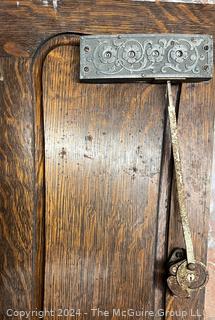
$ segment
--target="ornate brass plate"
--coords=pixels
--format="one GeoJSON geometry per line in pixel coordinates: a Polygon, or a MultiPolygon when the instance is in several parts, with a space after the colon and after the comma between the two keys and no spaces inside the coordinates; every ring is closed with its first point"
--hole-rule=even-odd
{"type": "Polygon", "coordinates": [[[187,79],[197,81],[211,78],[213,70],[213,41],[212,36],[208,35],[163,34],[124,34],[120,35],[106,35],[86,36],[80,37],[80,80],[86,80],[111,79],[116,81],[132,79],[185,80],[187,79]]]}

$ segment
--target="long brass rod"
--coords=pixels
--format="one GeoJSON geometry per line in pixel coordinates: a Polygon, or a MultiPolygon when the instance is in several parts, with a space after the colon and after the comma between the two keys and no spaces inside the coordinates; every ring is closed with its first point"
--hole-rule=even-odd
{"type": "Polygon", "coordinates": [[[186,248],[187,258],[188,267],[191,269],[195,268],[195,261],[193,245],[188,216],[186,205],[184,187],[183,177],[179,143],[177,125],[175,106],[174,106],[172,93],[171,82],[167,81],[168,105],[168,112],[170,125],[171,139],[172,146],[176,178],[177,191],[179,208],[180,215],[182,224],[183,232],[184,239],[186,248]]]}

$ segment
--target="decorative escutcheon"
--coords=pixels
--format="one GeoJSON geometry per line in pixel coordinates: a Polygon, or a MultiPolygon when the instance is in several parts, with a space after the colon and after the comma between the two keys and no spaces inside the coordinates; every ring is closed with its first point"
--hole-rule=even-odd
{"type": "Polygon", "coordinates": [[[109,79],[116,80],[136,79],[181,80],[191,79],[195,81],[209,79],[212,77],[213,67],[213,41],[212,36],[208,35],[165,34],[123,34],[121,35],[106,35],[86,36],[80,37],[80,80],[87,80],[109,79]]]}
{"type": "Polygon", "coordinates": [[[193,270],[189,270],[186,258],[186,250],[178,248],[174,250],[169,260],[169,274],[167,280],[168,287],[175,296],[183,298],[189,298],[193,292],[196,292],[204,287],[207,283],[209,278],[208,273],[204,264],[200,262],[195,262],[195,266],[193,270]]]}

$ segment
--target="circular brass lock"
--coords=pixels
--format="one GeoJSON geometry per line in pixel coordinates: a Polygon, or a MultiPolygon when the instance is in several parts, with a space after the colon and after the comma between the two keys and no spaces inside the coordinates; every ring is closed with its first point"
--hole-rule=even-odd
{"type": "Polygon", "coordinates": [[[191,271],[188,267],[187,261],[184,261],[178,267],[176,275],[177,281],[181,287],[187,288],[193,290],[201,289],[201,288],[205,286],[208,280],[208,273],[204,264],[200,262],[195,262],[195,269],[191,271]]]}
{"type": "Polygon", "coordinates": [[[189,298],[193,292],[196,292],[202,288],[207,284],[209,278],[208,273],[204,264],[200,262],[195,262],[191,270],[186,258],[186,253],[184,249],[177,248],[173,252],[169,260],[169,265],[168,272],[169,270],[169,275],[167,279],[167,283],[169,288],[174,295],[181,298],[189,298]]]}

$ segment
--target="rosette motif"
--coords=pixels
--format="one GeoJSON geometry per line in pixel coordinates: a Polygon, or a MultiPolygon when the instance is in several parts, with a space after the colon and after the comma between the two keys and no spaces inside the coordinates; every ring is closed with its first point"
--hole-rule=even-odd
{"type": "Polygon", "coordinates": [[[101,49],[99,52],[99,56],[101,61],[102,62],[106,64],[110,64],[114,63],[117,58],[117,52],[116,48],[115,48],[112,46],[105,46],[102,51],[101,49]]]}
{"type": "Polygon", "coordinates": [[[170,54],[171,58],[177,62],[177,63],[181,63],[188,58],[188,50],[186,46],[184,45],[175,45],[171,51],[170,54]]]}
{"type": "Polygon", "coordinates": [[[137,63],[142,56],[142,51],[140,46],[136,44],[129,44],[125,45],[122,55],[123,59],[130,64],[137,63]]]}
{"type": "Polygon", "coordinates": [[[146,52],[149,60],[152,62],[159,62],[163,60],[164,54],[164,48],[161,46],[157,44],[153,44],[155,45],[150,45],[150,46],[147,50],[146,52]]]}

